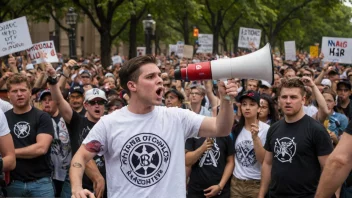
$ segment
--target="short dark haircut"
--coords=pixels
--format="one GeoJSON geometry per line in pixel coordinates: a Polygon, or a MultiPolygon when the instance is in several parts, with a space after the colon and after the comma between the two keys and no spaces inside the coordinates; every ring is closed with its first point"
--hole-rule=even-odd
{"type": "Polygon", "coordinates": [[[26,83],[27,86],[29,90],[31,90],[31,86],[29,81],[27,77],[28,76],[21,74],[17,73],[13,75],[8,78],[6,82],[7,90],[8,91],[10,91],[11,87],[11,85],[15,84],[26,83]]]}
{"type": "Polygon", "coordinates": [[[288,79],[283,79],[281,83],[280,87],[278,87],[278,94],[280,97],[281,93],[282,88],[299,88],[301,92],[301,95],[304,96],[305,96],[305,88],[303,82],[298,78],[292,78],[288,79]]]}
{"type": "Polygon", "coordinates": [[[140,56],[131,59],[124,63],[122,67],[119,72],[120,83],[121,87],[125,90],[128,95],[130,95],[130,91],[127,86],[127,83],[130,81],[138,82],[137,81],[140,75],[140,67],[146,64],[147,64],[151,63],[156,64],[156,60],[155,57],[151,56],[140,56]]]}

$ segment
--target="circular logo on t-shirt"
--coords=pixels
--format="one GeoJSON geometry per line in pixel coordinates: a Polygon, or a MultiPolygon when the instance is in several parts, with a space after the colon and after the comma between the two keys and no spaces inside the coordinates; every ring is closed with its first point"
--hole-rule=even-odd
{"type": "Polygon", "coordinates": [[[235,148],[236,152],[236,157],[239,162],[240,162],[242,166],[247,167],[255,165],[256,161],[257,162],[254,149],[252,142],[253,141],[247,140],[246,140],[237,144],[235,148]]]}
{"type": "Polygon", "coordinates": [[[157,135],[149,133],[144,133],[133,136],[123,145],[121,152],[120,158],[121,162],[121,169],[126,178],[133,184],[140,187],[148,187],[153,185],[160,181],[166,173],[170,162],[171,152],[169,147],[165,141],[157,135]]]}
{"type": "Polygon", "coordinates": [[[19,121],[21,122],[17,122],[14,126],[14,133],[17,137],[18,138],[23,138],[27,137],[30,133],[30,125],[29,123],[24,121],[19,121]]]}

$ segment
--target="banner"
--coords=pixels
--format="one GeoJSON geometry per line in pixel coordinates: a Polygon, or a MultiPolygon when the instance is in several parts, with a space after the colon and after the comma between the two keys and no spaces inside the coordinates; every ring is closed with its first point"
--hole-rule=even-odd
{"type": "Polygon", "coordinates": [[[170,43],[169,48],[169,54],[170,56],[172,52],[174,52],[176,56],[177,49],[177,45],[171,45],[170,43]]]}
{"type": "Polygon", "coordinates": [[[192,59],[193,57],[193,46],[191,45],[184,45],[183,52],[183,57],[186,58],[192,59]]]}
{"type": "Polygon", "coordinates": [[[25,50],[31,47],[32,47],[32,43],[27,23],[26,18],[27,17],[21,17],[16,19],[8,21],[5,22],[0,24],[0,57],[17,52],[25,50]]]}
{"type": "Polygon", "coordinates": [[[137,47],[137,58],[138,56],[142,56],[146,55],[146,47],[137,47]]]}
{"type": "Polygon", "coordinates": [[[254,46],[257,48],[255,49],[259,49],[261,36],[261,31],[260,29],[256,29],[250,28],[240,27],[239,38],[238,43],[238,47],[242,48],[246,48],[251,49],[250,43],[254,43],[254,46]]]}
{"type": "Polygon", "coordinates": [[[348,38],[325,37],[324,37],[323,36],[322,43],[322,53],[324,54],[324,58],[323,61],[335,62],[351,64],[352,62],[352,56],[351,58],[352,52],[352,39],[348,38]]]}
{"type": "Polygon", "coordinates": [[[121,64],[122,62],[122,58],[120,56],[116,55],[117,56],[113,56],[112,59],[113,65],[117,64],[121,64]]]}
{"type": "Polygon", "coordinates": [[[197,53],[212,53],[213,51],[213,34],[199,34],[198,37],[198,42],[199,46],[197,50],[197,53]]]}
{"type": "Polygon", "coordinates": [[[32,60],[32,64],[38,64],[44,62],[54,63],[59,62],[56,52],[55,47],[53,41],[46,41],[42,42],[34,44],[31,48],[26,50],[27,52],[28,57],[32,60]],[[41,54],[42,52],[43,56],[42,58],[41,54]]]}
{"type": "Polygon", "coordinates": [[[310,58],[318,58],[319,54],[318,50],[318,46],[310,46],[310,58]]]}
{"type": "Polygon", "coordinates": [[[289,60],[296,61],[296,50],[295,41],[286,41],[284,42],[285,54],[285,60],[289,60]]]}

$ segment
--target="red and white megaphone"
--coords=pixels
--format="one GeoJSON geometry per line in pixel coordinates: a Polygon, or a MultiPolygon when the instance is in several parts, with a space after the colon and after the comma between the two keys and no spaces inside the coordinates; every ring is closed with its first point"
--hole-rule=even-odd
{"type": "Polygon", "coordinates": [[[263,80],[267,81],[272,84],[274,72],[273,57],[272,57],[270,44],[269,43],[262,48],[252,53],[242,56],[234,58],[226,59],[221,59],[208,62],[201,62],[193,64],[189,64],[187,68],[183,68],[175,71],[175,80],[186,80],[190,81],[199,80],[225,80],[234,78],[249,79],[254,79],[263,80]]]}

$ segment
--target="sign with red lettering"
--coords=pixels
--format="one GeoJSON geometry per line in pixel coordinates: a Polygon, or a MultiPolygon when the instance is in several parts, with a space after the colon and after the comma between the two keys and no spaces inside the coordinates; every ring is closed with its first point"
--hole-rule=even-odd
{"type": "Polygon", "coordinates": [[[352,40],[351,38],[347,38],[327,37],[323,37],[322,42],[322,53],[324,54],[324,58],[323,61],[335,62],[351,64],[352,62],[352,40]]]}
{"type": "Polygon", "coordinates": [[[44,62],[54,63],[59,62],[56,52],[55,47],[53,41],[45,41],[43,42],[37,43],[33,45],[34,46],[29,49],[27,49],[27,53],[29,57],[32,61],[32,64],[38,64],[44,62]]]}
{"type": "Polygon", "coordinates": [[[32,47],[32,43],[26,19],[26,17],[21,17],[16,19],[4,22],[0,24],[0,57],[17,52],[25,50],[31,47],[32,47]]]}

